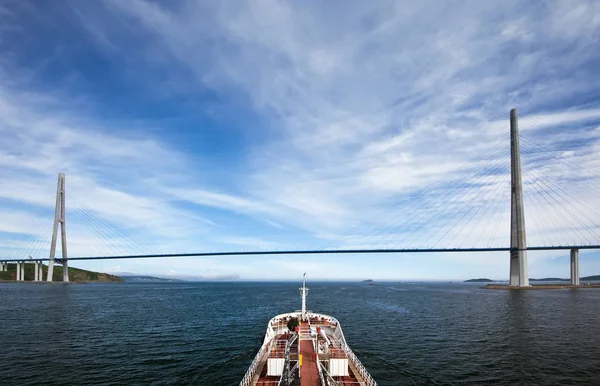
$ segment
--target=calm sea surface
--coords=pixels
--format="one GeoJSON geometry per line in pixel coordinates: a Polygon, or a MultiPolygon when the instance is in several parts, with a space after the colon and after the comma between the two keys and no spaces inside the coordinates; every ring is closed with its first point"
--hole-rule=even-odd
{"type": "MultiPolygon", "coordinates": [[[[214,385],[237,385],[261,344],[268,320],[274,315],[300,308],[299,283],[237,283],[103,284],[77,285],[44,285],[0,283],[0,385],[46,384],[65,385],[97,384],[214,385]]],[[[341,323],[349,344],[380,385],[469,385],[473,384],[532,385],[600,385],[600,290],[501,291],[483,290],[476,284],[414,284],[382,283],[371,286],[358,283],[309,283],[308,309],[336,316],[341,323]]]]}

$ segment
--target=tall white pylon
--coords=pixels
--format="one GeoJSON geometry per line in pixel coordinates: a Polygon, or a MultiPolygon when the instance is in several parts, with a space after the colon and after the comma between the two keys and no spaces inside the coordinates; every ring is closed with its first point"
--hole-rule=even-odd
{"type": "Polygon", "coordinates": [[[58,177],[56,201],[55,215],[52,238],[50,252],[47,276],[47,281],[52,282],[57,236],[58,226],[60,223],[61,229],[61,241],[62,253],[63,275],[63,282],[69,282],[68,271],[67,253],[66,234],[65,201],[65,175],[59,172],[58,177]]]}
{"type": "Polygon", "coordinates": [[[525,220],[522,186],[518,122],[517,110],[513,108],[510,112],[511,161],[511,241],[510,245],[511,249],[510,254],[510,286],[521,287],[529,286],[528,270],[527,263],[527,250],[525,220]]]}

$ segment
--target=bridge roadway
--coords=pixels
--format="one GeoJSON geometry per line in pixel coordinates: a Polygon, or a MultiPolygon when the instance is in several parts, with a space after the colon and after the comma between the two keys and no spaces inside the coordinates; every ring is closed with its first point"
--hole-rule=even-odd
{"type": "MultiPolygon", "coordinates": [[[[428,253],[471,252],[507,252],[516,250],[509,247],[497,247],[493,248],[463,248],[445,249],[441,248],[425,249],[348,249],[306,250],[252,251],[199,252],[195,253],[152,254],[138,255],[91,256],[68,257],[68,261],[81,260],[99,260],[122,259],[160,258],[183,257],[234,256],[267,255],[292,255],[315,254],[334,254],[385,253],[428,253]]],[[[600,249],[600,245],[579,245],[577,246],[548,246],[528,247],[522,250],[531,251],[562,250],[582,249],[600,249]]],[[[17,262],[28,261],[28,259],[19,258],[11,259],[0,258],[1,262],[17,262]]],[[[49,261],[49,258],[41,258],[37,257],[29,260],[44,261],[49,261]]],[[[55,258],[55,262],[60,263],[61,258],[55,258]]]]}

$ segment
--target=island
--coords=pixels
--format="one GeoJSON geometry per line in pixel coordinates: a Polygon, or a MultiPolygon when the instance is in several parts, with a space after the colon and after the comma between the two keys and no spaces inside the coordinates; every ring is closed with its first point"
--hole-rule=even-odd
{"type": "Polygon", "coordinates": [[[363,280],[360,282],[365,283],[371,283],[374,281],[370,279],[366,279],[368,280],[363,280]]]}
{"type": "Polygon", "coordinates": [[[495,281],[487,278],[478,278],[476,279],[472,279],[466,280],[463,282],[470,283],[476,283],[489,282],[493,282],[495,281]]]}

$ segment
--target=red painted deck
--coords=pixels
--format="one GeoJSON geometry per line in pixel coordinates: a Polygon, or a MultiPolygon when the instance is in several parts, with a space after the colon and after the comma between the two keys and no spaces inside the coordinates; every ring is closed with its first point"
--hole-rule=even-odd
{"type": "Polygon", "coordinates": [[[301,386],[318,386],[321,384],[316,360],[314,356],[315,352],[313,346],[312,341],[308,340],[304,340],[300,342],[300,351],[302,355],[303,359],[303,364],[301,368],[300,375],[300,382],[301,386]]]}

